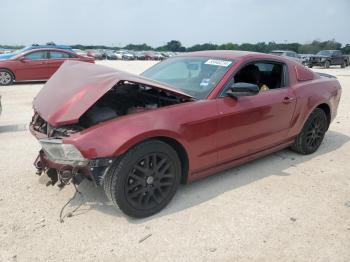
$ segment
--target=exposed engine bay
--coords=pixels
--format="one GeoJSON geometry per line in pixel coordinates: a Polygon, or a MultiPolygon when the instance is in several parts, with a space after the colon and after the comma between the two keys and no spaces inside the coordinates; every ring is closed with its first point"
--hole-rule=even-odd
{"type": "Polygon", "coordinates": [[[155,109],[176,104],[188,102],[192,100],[180,97],[158,89],[136,83],[132,83],[127,81],[121,81],[105,94],[81,116],[78,123],[73,125],[58,127],[52,127],[36,113],[31,121],[35,130],[45,134],[49,137],[65,137],[69,136],[73,133],[78,132],[84,129],[105,121],[126,115],[155,109]]]}
{"type": "Polygon", "coordinates": [[[153,109],[185,102],[186,100],[170,94],[166,92],[149,87],[134,83],[126,82],[121,82],[115,86],[110,90],[100,99],[86,112],[80,117],[79,125],[85,128],[95,125],[101,122],[106,121],[121,116],[153,109]]]}

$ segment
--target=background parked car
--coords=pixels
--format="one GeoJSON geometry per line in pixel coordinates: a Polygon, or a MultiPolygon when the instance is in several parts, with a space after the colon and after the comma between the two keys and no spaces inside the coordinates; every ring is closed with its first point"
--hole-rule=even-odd
{"type": "Polygon", "coordinates": [[[116,55],[117,59],[122,60],[123,58],[123,53],[121,51],[117,51],[113,53],[116,55]]]}
{"type": "Polygon", "coordinates": [[[24,81],[47,80],[54,74],[64,61],[69,60],[73,60],[94,63],[93,59],[89,57],[79,55],[73,52],[66,50],[50,48],[44,48],[46,49],[34,50],[30,50],[20,54],[10,59],[0,61],[0,85],[8,85],[15,81],[24,81]]]}
{"type": "Polygon", "coordinates": [[[162,56],[160,53],[154,52],[149,52],[151,51],[145,53],[145,60],[162,60],[166,57],[162,56]]]}
{"type": "Polygon", "coordinates": [[[269,53],[272,54],[286,57],[291,59],[300,63],[302,63],[302,59],[301,58],[296,52],[287,50],[274,50],[269,53]]]}
{"type": "Polygon", "coordinates": [[[87,56],[95,59],[96,60],[102,60],[103,58],[103,54],[100,52],[96,50],[90,49],[91,50],[87,50],[87,56]]]}
{"type": "Polygon", "coordinates": [[[137,52],[133,52],[134,58],[138,60],[145,60],[145,53],[140,51],[135,51],[137,52]]]}
{"type": "Polygon", "coordinates": [[[299,54],[299,55],[301,58],[302,64],[306,66],[308,65],[310,57],[314,54],[299,54]]]}
{"type": "Polygon", "coordinates": [[[125,60],[134,60],[135,58],[134,54],[128,51],[126,51],[122,53],[122,59],[125,60]]]}
{"type": "Polygon", "coordinates": [[[103,55],[105,59],[110,60],[116,60],[118,59],[115,53],[111,50],[107,50],[103,53],[105,54],[103,55]]]}
{"type": "Polygon", "coordinates": [[[317,66],[323,66],[324,68],[328,68],[332,65],[340,65],[342,69],[343,68],[347,67],[349,64],[349,59],[347,56],[343,55],[341,51],[339,50],[321,50],[323,51],[319,51],[316,55],[312,55],[309,60],[308,66],[311,68],[316,65],[317,66]]]}
{"type": "Polygon", "coordinates": [[[87,56],[87,52],[83,50],[79,49],[73,49],[74,52],[79,55],[86,56],[87,56]]]}
{"type": "Polygon", "coordinates": [[[71,47],[67,45],[57,45],[51,42],[52,43],[48,43],[45,45],[32,44],[31,46],[28,46],[22,49],[17,50],[13,52],[8,53],[0,54],[0,60],[7,59],[11,58],[17,55],[25,52],[31,50],[35,49],[50,48],[62,49],[64,50],[73,51],[71,47]]]}

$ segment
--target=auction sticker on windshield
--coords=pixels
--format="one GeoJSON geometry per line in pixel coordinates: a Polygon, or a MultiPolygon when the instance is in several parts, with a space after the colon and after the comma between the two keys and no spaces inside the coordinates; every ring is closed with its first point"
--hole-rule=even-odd
{"type": "Polygon", "coordinates": [[[230,61],[220,60],[210,59],[206,61],[205,64],[210,65],[220,66],[225,67],[229,66],[232,62],[230,61]]]}

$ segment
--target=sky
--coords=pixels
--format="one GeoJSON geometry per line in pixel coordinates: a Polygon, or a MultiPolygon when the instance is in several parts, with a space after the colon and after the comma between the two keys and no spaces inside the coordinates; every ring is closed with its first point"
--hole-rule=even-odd
{"type": "Polygon", "coordinates": [[[230,42],[239,43],[252,43],[273,41],[278,42],[294,42],[307,43],[315,39],[322,40],[334,39],[344,44],[350,42],[350,0],[199,0],[0,0],[0,44],[19,44],[23,45],[53,41],[57,44],[85,44],[117,46],[124,46],[130,43],[138,44],[145,43],[155,47],[162,45],[171,40],[179,40],[186,47],[199,43],[204,43],[208,42],[218,44],[230,42]]]}

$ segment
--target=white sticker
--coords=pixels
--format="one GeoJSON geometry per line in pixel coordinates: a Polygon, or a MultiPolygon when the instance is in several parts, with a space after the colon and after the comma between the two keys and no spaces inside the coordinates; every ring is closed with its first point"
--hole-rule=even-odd
{"type": "Polygon", "coordinates": [[[229,66],[232,62],[230,61],[220,60],[210,59],[206,61],[205,64],[219,66],[225,67],[229,66]]]}
{"type": "Polygon", "coordinates": [[[203,80],[202,78],[202,82],[201,80],[200,86],[208,86],[210,81],[210,78],[204,78],[203,80]]]}

